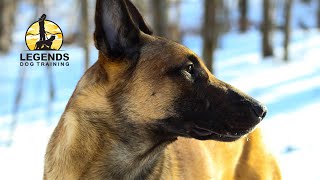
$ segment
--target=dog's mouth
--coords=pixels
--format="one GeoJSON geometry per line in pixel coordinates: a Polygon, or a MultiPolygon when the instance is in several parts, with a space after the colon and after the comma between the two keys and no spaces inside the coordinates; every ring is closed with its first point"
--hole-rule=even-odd
{"type": "Polygon", "coordinates": [[[220,132],[219,133],[213,130],[197,126],[193,126],[195,127],[192,130],[192,136],[197,139],[202,140],[210,140],[208,139],[214,140],[226,142],[234,141],[251,132],[254,128],[249,128],[245,130],[237,130],[233,132],[230,131],[220,132]]]}

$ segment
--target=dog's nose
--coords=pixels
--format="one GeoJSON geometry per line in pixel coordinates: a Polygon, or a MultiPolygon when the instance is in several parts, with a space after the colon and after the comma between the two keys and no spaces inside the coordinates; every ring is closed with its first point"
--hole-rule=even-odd
{"type": "Polygon", "coordinates": [[[261,118],[261,120],[266,116],[267,110],[266,106],[265,106],[261,104],[256,104],[252,106],[252,108],[254,112],[257,116],[261,118]]]}

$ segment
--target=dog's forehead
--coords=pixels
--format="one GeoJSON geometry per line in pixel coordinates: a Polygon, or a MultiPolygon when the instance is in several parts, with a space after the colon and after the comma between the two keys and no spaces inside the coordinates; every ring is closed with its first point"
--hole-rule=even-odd
{"type": "Polygon", "coordinates": [[[175,42],[164,39],[158,39],[156,40],[148,43],[141,49],[141,53],[140,60],[141,60],[143,64],[144,62],[151,63],[157,66],[158,65],[163,65],[167,66],[167,67],[181,64],[186,61],[188,61],[188,57],[192,55],[192,56],[197,57],[194,52],[190,50],[184,46],[175,42]]]}

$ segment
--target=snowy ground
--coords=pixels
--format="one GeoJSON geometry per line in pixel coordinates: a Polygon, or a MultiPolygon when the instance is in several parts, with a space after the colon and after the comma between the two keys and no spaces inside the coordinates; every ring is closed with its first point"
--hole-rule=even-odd
{"type": "MultiPolygon", "coordinates": [[[[320,124],[317,113],[320,109],[320,33],[315,30],[304,31],[294,30],[290,49],[291,55],[291,60],[288,64],[281,61],[282,53],[282,34],[278,32],[274,34],[275,58],[263,60],[260,56],[260,36],[259,32],[253,30],[243,35],[233,32],[224,35],[221,41],[221,48],[217,51],[215,64],[217,77],[239,88],[267,105],[269,111],[266,118],[261,125],[265,133],[266,142],[271,151],[278,157],[284,176],[285,180],[320,180],[320,173],[317,165],[320,160],[320,146],[317,131],[320,124]]],[[[37,179],[42,179],[43,164],[45,148],[49,138],[78,80],[83,72],[82,50],[75,46],[62,46],[70,55],[70,67],[53,67],[56,90],[56,96],[53,102],[49,102],[46,68],[36,67],[26,67],[26,79],[24,93],[20,110],[18,116],[19,123],[14,136],[14,143],[9,147],[4,145],[8,138],[9,124],[13,118],[11,114],[13,105],[17,78],[20,70],[19,63],[19,53],[26,47],[20,40],[28,26],[28,22],[21,22],[21,26],[16,29],[17,46],[8,54],[0,56],[0,167],[0,180],[37,179]]],[[[201,6],[190,0],[183,4],[183,10],[182,15],[189,18],[182,19],[181,23],[185,27],[192,26],[198,26],[201,6]]],[[[197,53],[201,55],[201,37],[188,35],[182,42],[197,53]]],[[[27,13],[18,16],[32,19],[33,15],[30,11],[30,5],[24,3],[19,10],[27,13]]],[[[253,20],[258,21],[260,17],[255,15],[260,13],[259,9],[253,8],[249,13],[253,20]]],[[[294,15],[303,12],[304,5],[296,5],[294,15]]],[[[92,52],[91,57],[92,63],[96,60],[97,54],[92,52]]],[[[68,30],[66,23],[59,24],[64,31],[68,30]]],[[[307,24],[315,23],[313,18],[307,18],[307,24]]],[[[259,3],[251,6],[261,7],[259,3]]],[[[256,3],[262,1],[250,1],[256,3]]],[[[307,11],[313,12],[312,8],[307,11]]],[[[91,51],[96,52],[93,47],[91,51]]]]}

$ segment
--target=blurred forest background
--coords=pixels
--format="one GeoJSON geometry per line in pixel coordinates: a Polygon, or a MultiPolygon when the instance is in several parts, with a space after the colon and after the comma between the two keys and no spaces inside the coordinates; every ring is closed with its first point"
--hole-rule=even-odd
{"type": "MultiPolygon", "coordinates": [[[[207,0],[193,1],[193,3],[201,3],[202,12],[201,17],[198,21],[201,21],[201,26],[195,26],[187,27],[181,26],[181,9],[183,4],[183,0],[133,0],[133,1],[154,31],[156,35],[166,37],[180,43],[186,34],[201,34],[203,41],[203,49],[201,55],[208,67],[214,72],[214,53],[216,48],[219,47],[219,38],[232,30],[240,33],[244,33],[252,28],[261,32],[261,53],[263,57],[273,56],[274,54],[272,38],[274,29],[282,31],[284,36],[283,45],[284,51],[283,58],[284,62],[289,60],[289,52],[288,47],[290,43],[291,26],[293,17],[292,10],[294,3],[302,3],[306,6],[317,6],[317,12],[313,14],[317,22],[311,24],[305,23],[304,17],[293,16],[298,18],[297,23],[298,28],[307,31],[311,28],[320,28],[320,0],[261,0],[261,12],[262,19],[258,21],[251,19],[248,15],[250,7],[250,1],[258,1],[256,0],[207,0]],[[276,19],[282,19],[277,22],[276,19]]],[[[93,19],[94,17],[94,0],[69,1],[68,7],[73,7],[66,11],[54,13],[53,9],[63,6],[52,0],[2,0],[0,3],[0,53],[7,53],[12,46],[15,26],[17,25],[16,14],[23,3],[33,7],[34,20],[39,17],[44,12],[51,12],[57,19],[62,18],[67,21],[68,31],[65,35],[64,44],[75,44],[83,47],[85,54],[85,70],[89,65],[89,56],[90,52],[89,47],[92,42],[92,33],[94,29],[93,19]]],[[[307,8],[305,13],[310,13],[307,8]]],[[[188,2],[193,0],[184,0],[188,2]]]]}
{"type": "MultiPolygon", "coordinates": [[[[232,84],[267,104],[269,110],[265,125],[267,142],[271,142],[271,149],[278,155],[285,174],[285,179],[320,179],[320,173],[313,167],[309,168],[307,178],[306,171],[298,171],[306,167],[300,167],[303,162],[320,161],[320,156],[316,152],[320,150],[320,145],[313,143],[317,130],[318,123],[315,119],[315,112],[320,109],[320,0],[131,0],[138,8],[156,35],[166,37],[183,44],[193,50],[201,57],[212,72],[220,79],[232,84]],[[303,135],[296,135],[301,131],[303,135]]],[[[97,51],[94,47],[93,39],[95,0],[0,0],[0,169],[9,169],[4,174],[0,175],[0,179],[27,179],[41,179],[42,161],[46,144],[77,82],[86,69],[97,60],[97,51]],[[57,23],[62,30],[64,36],[62,50],[70,54],[70,67],[19,67],[19,54],[27,49],[24,40],[25,34],[30,24],[36,21],[43,13],[47,14],[47,19],[57,23]],[[28,164],[21,161],[32,162],[35,168],[22,166],[28,164]],[[16,168],[24,169],[21,174],[14,174],[16,168]],[[20,161],[22,165],[14,166],[16,161],[20,161]]]]}

